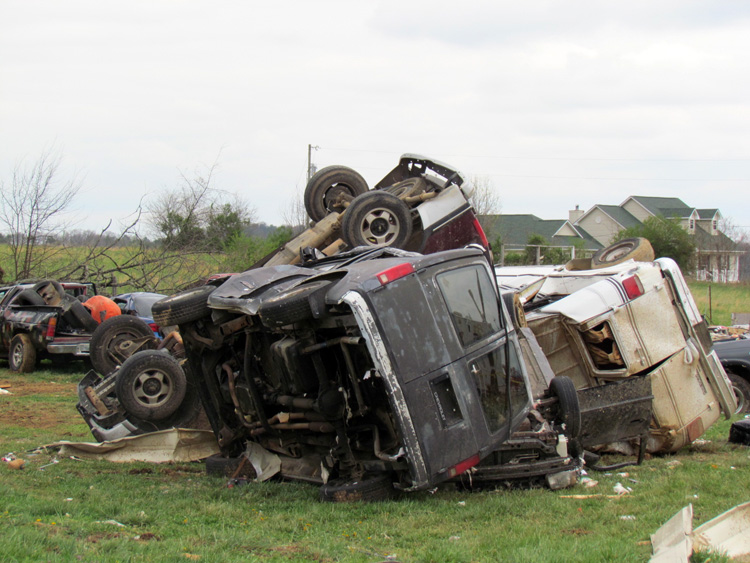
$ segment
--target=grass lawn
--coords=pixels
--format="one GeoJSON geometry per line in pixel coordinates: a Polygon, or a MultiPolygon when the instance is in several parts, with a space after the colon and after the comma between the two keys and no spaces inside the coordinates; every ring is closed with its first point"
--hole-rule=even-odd
{"type": "Polygon", "coordinates": [[[690,281],[688,285],[700,311],[711,324],[718,325],[731,325],[731,313],[750,313],[750,283],[726,284],[690,281]]]}
{"type": "MultiPolygon", "coordinates": [[[[55,451],[28,452],[56,440],[92,441],[90,433],[75,409],[77,380],[81,377],[82,363],[66,369],[49,367],[33,374],[19,375],[8,371],[0,362],[0,386],[7,385],[11,395],[0,395],[0,455],[12,452],[28,461],[25,469],[18,471],[0,462],[0,561],[259,561],[374,562],[387,560],[428,562],[529,561],[647,561],[650,555],[649,535],[687,503],[694,504],[696,526],[750,498],[750,448],[726,444],[730,421],[713,426],[702,441],[673,455],[649,459],[641,466],[624,469],[629,475],[591,474],[600,484],[553,492],[547,490],[464,492],[446,484],[434,492],[420,492],[386,503],[337,505],[319,502],[315,485],[276,481],[228,489],[223,479],[206,476],[201,463],[152,465],[143,463],[120,464],[57,458],[55,451]],[[618,498],[608,498],[616,482],[632,487],[632,493],[618,498]],[[565,498],[572,494],[596,495],[586,499],[565,498]]],[[[703,555],[692,560],[724,560],[703,555]]]]}

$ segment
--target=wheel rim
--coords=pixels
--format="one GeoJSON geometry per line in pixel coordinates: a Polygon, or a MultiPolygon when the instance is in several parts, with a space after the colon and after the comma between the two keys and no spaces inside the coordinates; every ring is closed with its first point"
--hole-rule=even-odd
{"type": "Polygon", "coordinates": [[[16,344],[13,348],[12,357],[14,366],[17,367],[21,365],[23,358],[23,344],[16,344]]]}
{"type": "Polygon", "coordinates": [[[129,332],[124,332],[114,336],[109,342],[106,347],[107,355],[116,365],[120,365],[135,352],[133,341],[134,339],[142,337],[141,333],[129,332]]]}
{"type": "Polygon", "coordinates": [[[735,414],[743,412],[746,404],[747,399],[741,389],[733,385],[732,387],[736,398],[737,404],[737,409],[735,410],[735,414]]]}
{"type": "Polygon", "coordinates": [[[351,201],[353,198],[353,189],[347,184],[340,183],[332,186],[325,192],[324,198],[324,207],[328,212],[339,211],[343,209],[343,203],[346,201],[351,201]]]}
{"type": "Polygon", "coordinates": [[[383,190],[394,195],[400,199],[404,199],[408,197],[419,195],[425,191],[426,183],[422,178],[412,178],[400,182],[383,190]]]}
{"type": "Polygon", "coordinates": [[[133,383],[133,390],[135,398],[143,405],[151,408],[160,406],[167,402],[174,392],[174,383],[167,373],[158,369],[149,369],[139,374],[135,379],[133,383]]]}
{"type": "Polygon", "coordinates": [[[615,261],[626,255],[633,250],[633,245],[628,243],[615,246],[602,256],[602,262],[608,262],[615,261]]]}
{"type": "Polygon", "coordinates": [[[361,225],[362,238],[372,245],[382,245],[391,243],[398,235],[400,231],[400,225],[398,219],[387,209],[379,208],[371,211],[363,218],[361,225]]]}

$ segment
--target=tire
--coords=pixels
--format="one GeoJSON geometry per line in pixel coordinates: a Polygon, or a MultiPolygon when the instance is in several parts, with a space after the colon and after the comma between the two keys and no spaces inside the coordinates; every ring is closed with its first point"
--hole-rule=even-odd
{"type": "MultiPolygon", "coordinates": [[[[54,307],[55,306],[63,306],[63,303],[67,294],[62,286],[58,281],[54,280],[45,280],[38,282],[33,286],[32,290],[36,293],[41,289],[51,284],[55,290],[58,294],[60,302],[54,303],[54,307]]],[[[51,302],[50,305],[53,305],[51,302]]]]}
{"type": "Polygon", "coordinates": [[[427,182],[422,178],[410,178],[383,189],[382,190],[395,196],[402,200],[408,197],[413,197],[422,194],[427,190],[427,182]]]}
{"type": "Polygon", "coordinates": [[[177,325],[192,322],[201,319],[210,315],[210,309],[207,303],[208,297],[217,287],[212,285],[205,285],[183,291],[156,302],[152,307],[152,314],[155,322],[160,326],[166,326],[177,325]]]}
{"type": "Polygon", "coordinates": [[[186,394],[187,381],[184,371],[176,359],[161,351],[146,350],[136,353],[125,361],[120,368],[115,387],[117,398],[127,414],[146,421],[156,421],[165,419],[175,413],[182,403],[186,394]]]}
{"type": "Polygon", "coordinates": [[[192,384],[188,379],[186,387],[186,392],[185,397],[180,405],[173,414],[163,419],[157,420],[149,420],[141,419],[129,413],[127,418],[136,428],[135,435],[175,428],[206,429],[210,429],[209,423],[203,410],[199,395],[197,386],[192,384]]]}
{"type": "Polygon", "coordinates": [[[520,301],[520,298],[516,292],[506,292],[501,295],[503,301],[507,309],[510,316],[510,321],[516,330],[528,326],[523,307],[520,301]]]}
{"type": "Polygon", "coordinates": [[[359,196],[353,200],[343,216],[341,231],[341,237],[348,246],[352,248],[359,246],[390,246],[402,249],[410,239],[412,232],[412,220],[410,211],[407,205],[394,195],[377,189],[359,196]]]}
{"type": "Polygon", "coordinates": [[[90,343],[90,358],[94,369],[103,376],[110,374],[118,366],[122,365],[134,352],[131,346],[133,340],[144,337],[153,336],[153,332],[144,321],[136,317],[128,315],[120,315],[108,319],[103,322],[94,330],[90,343]]]}
{"type": "Polygon", "coordinates": [[[649,241],[641,237],[633,238],[624,239],[596,252],[591,259],[592,269],[599,269],[619,264],[631,259],[635,261],[653,261],[655,256],[653,249],[649,241]]]}
{"type": "Polygon", "coordinates": [[[37,293],[31,289],[25,289],[20,292],[12,299],[11,304],[15,305],[26,306],[34,306],[45,305],[45,302],[41,296],[37,293]]]}
{"type": "Polygon", "coordinates": [[[69,308],[62,314],[68,324],[73,327],[81,328],[88,332],[94,332],[98,329],[100,325],[91,315],[90,311],[80,302],[76,300],[69,303],[69,308]]]}
{"type": "Polygon", "coordinates": [[[392,499],[396,494],[390,474],[386,473],[379,473],[374,475],[366,476],[358,480],[334,479],[320,487],[320,501],[337,502],[353,502],[360,501],[365,502],[382,501],[392,499]]]}
{"type": "Polygon", "coordinates": [[[727,375],[731,383],[736,396],[738,405],[735,414],[750,413],[750,382],[738,375],[726,369],[727,375]]]}
{"type": "Polygon", "coordinates": [[[340,212],[344,210],[340,200],[351,200],[368,191],[368,187],[364,178],[356,171],[348,167],[335,165],[326,167],[315,173],[310,179],[306,187],[304,197],[305,209],[312,220],[318,222],[331,212],[340,212]]]}
{"type": "Polygon", "coordinates": [[[14,336],[11,340],[8,359],[10,370],[15,372],[26,373],[32,372],[36,368],[37,352],[28,334],[22,333],[14,336]]]}
{"type": "Polygon", "coordinates": [[[269,298],[261,303],[259,310],[259,315],[264,326],[271,328],[279,327],[311,319],[314,315],[310,300],[317,296],[318,292],[325,292],[332,282],[328,280],[320,280],[303,285],[269,298]]]}
{"type": "Polygon", "coordinates": [[[549,392],[551,396],[557,398],[558,402],[556,410],[558,420],[565,425],[565,433],[569,439],[576,439],[580,436],[581,428],[581,411],[577,393],[574,385],[571,379],[565,376],[557,376],[552,379],[549,388],[549,392]]]}

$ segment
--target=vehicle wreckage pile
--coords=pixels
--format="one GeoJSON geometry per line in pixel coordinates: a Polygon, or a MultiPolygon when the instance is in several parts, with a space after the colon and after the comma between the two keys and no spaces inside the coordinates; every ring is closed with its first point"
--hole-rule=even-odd
{"type": "Polygon", "coordinates": [[[604,444],[635,444],[636,453],[673,451],[697,438],[722,415],[735,413],[735,397],[678,267],[671,260],[654,260],[647,242],[634,238],[599,252],[592,259],[554,268],[494,269],[487,241],[468,201],[470,184],[450,166],[415,155],[404,155],[396,168],[370,191],[359,174],[342,166],[323,168],[309,182],[304,199],[313,227],[247,271],[167,297],[152,306],[157,325],[177,327],[165,340],[113,331],[92,349],[92,357],[112,360],[79,384],[79,409],[99,441],[194,422],[202,409],[224,455],[211,461],[214,468],[245,456],[260,479],[274,474],[319,484],[322,500],[384,499],[399,491],[421,490],[452,479],[464,487],[542,484],[558,489],[575,483],[582,460],[604,444]]]}

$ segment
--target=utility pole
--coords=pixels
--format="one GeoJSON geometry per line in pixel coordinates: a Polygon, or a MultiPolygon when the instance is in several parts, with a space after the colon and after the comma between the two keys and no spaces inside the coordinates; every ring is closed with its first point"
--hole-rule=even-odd
{"type": "Polygon", "coordinates": [[[308,144],[308,156],[307,177],[307,181],[309,181],[318,168],[313,164],[311,158],[312,150],[319,150],[320,146],[313,146],[310,144],[308,144]]]}

